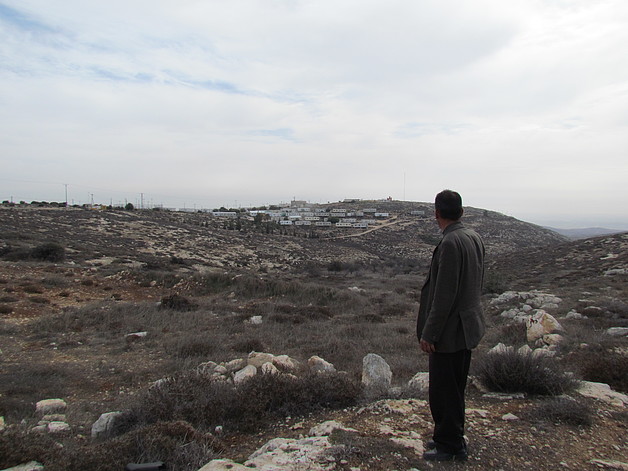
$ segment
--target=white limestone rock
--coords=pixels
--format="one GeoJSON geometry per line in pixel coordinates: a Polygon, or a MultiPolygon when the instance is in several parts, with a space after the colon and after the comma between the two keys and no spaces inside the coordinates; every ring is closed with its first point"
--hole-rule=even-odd
{"type": "Polygon", "coordinates": [[[581,381],[577,392],[583,396],[596,399],[618,407],[623,407],[628,406],[628,395],[613,391],[608,384],[595,382],[581,381]]]}
{"type": "Polygon", "coordinates": [[[379,355],[372,353],[368,353],[363,359],[362,383],[365,388],[387,389],[390,387],[392,379],[392,372],[390,367],[386,361],[379,355]]]}
{"type": "Polygon", "coordinates": [[[492,300],[491,299],[491,304],[495,305],[504,304],[516,299],[519,299],[519,294],[513,291],[506,291],[497,297],[492,300]]]}
{"type": "Polygon", "coordinates": [[[609,328],[606,332],[607,335],[611,336],[615,336],[619,337],[628,336],[628,327],[611,327],[613,328],[609,328]]]}
{"type": "Polygon", "coordinates": [[[273,363],[267,362],[262,365],[261,370],[261,374],[265,374],[277,375],[281,373],[273,363]]]}
{"type": "Polygon", "coordinates": [[[233,380],[235,384],[239,384],[244,382],[253,377],[257,375],[257,368],[252,365],[247,365],[247,366],[235,373],[233,380]]]}
{"type": "Polygon", "coordinates": [[[287,355],[278,355],[273,358],[272,362],[280,371],[289,373],[293,373],[297,371],[299,367],[299,363],[297,360],[293,359],[287,355]]]}
{"type": "Polygon", "coordinates": [[[277,438],[270,441],[250,456],[245,465],[259,470],[268,471],[274,470],[297,471],[305,469],[309,471],[329,471],[335,468],[335,460],[330,452],[332,446],[327,437],[308,437],[301,440],[277,438]]]}
{"type": "Polygon", "coordinates": [[[258,352],[251,352],[248,356],[248,360],[247,362],[249,366],[253,366],[257,368],[261,368],[264,363],[272,363],[273,359],[274,359],[274,355],[268,353],[258,352]]]}
{"type": "Polygon", "coordinates": [[[427,392],[429,389],[429,372],[419,372],[414,375],[412,379],[408,383],[408,387],[419,392],[427,392]]]}
{"type": "Polygon", "coordinates": [[[70,425],[65,422],[57,421],[52,421],[54,422],[50,422],[47,426],[47,431],[52,434],[58,434],[67,432],[71,431],[71,429],[70,425]]]}
{"type": "Polygon", "coordinates": [[[519,420],[519,417],[511,413],[507,413],[501,417],[502,420],[507,421],[515,421],[519,420]]]}
{"type": "Polygon", "coordinates": [[[235,373],[235,372],[240,370],[247,366],[247,360],[242,358],[238,358],[230,361],[224,364],[224,366],[228,371],[230,373],[235,373]]]}
{"type": "Polygon", "coordinates": [[[115,423],[118,418],[122,416],[122,411],[114,411],[105,413],[104,413],[96,420],[92,426],[91,431],[91,435],[92,439],[106,438],[111,436],[115,423]]]}
{"type": "Polygon", "coordinates": [[[27,463],[16,466],[9,468],[4,469],[3,471],[42,471],[44,470],[44,466],[40,463],[35,461],[32,461],[27,463]]]}
{"type": "Polygon", "coordinates": [[[308,359],[307,364],[311,371],[317,373],[333,373],[337,371],[334,365],[330,363],[318,356],[313,356],[308,359]]]}
{"type": "Polygon", "coordinates": [[[502,343],[499,343],[496,345],[488,351],[489,355],[491,353],[501,353],[510,352],[514,351],[514,347],[510,346],[506,346],[506,345],[502,343]]]}
{"type": "Polygon", "coordinates": [[[334,430],[342,430],[347,431],[358,432],[354,429],[345,427],[340,423],[334,420],[330,420],[322,423],[318,425],[311,428],[309,432],[310,436],[318,437],[327,436],[331,435],[334,430]]]}
{"type": "Polygon", "coordinates": [[[528,342],[532,343],[541,338],[545,335],[557,332],[564,331],[564,329],[556,319],[544,310],[537,310],[534,314],[529,317],[526,323],[527,331],[527,338],[528,342]]]}
{"type": "Polygon", "coordinates": [[[252,468],[245,466],[234,461],[230,459],[215,459],[203,466],[199,471],[251,471],[252,468]]]}
{"type": "Polygon", "coordinates": [[[65,401],[61,399],[46,399],[36,403],[36,412],[43,415],[56,413],[66,411],[67,405],[65,401]]]}

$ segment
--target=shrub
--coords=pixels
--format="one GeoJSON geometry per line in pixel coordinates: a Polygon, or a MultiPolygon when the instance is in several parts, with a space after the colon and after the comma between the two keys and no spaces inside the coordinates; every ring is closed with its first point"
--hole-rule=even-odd
{"type": "Polygon", "coordinates": [[[343,266],[342,262],[338,261],[339,260],[335,260],[331,262],[327,265],[327,270],[333,272],[338,272],[342,271],[344,267],[343,266]]]}
{"type": "Polygon", "coordinates": [[[24,292],[31,294],[41,294],[44,292],[41,288],[31,284],[27,284],[22,286],[22,288],[24,292]]]}
{"type": "Polygon", "coordinates": [[[227,432],[250,432],[255,431],[280,417],[302,415],[323,408],[340,408],[354,405],[361,391],[358,383],[341,374],[319,374],[309,375],[299,378],[282,375],[258,375],[237,386],[229,383],[213,381],[209,376],[194,370],[180,373],[166,380],[161,384],[149,390],[127,414],[127,424],[149,424],[161,421],[182,420],[201,430],[210,430],[219,425],[224,426],[227,432]]]}
{"type": "Polygon", "coordinates": [[[231,345],[231,349],[236,352],[245,353],[249,353],[253,351],[262,352],[266,350],[264,343],[258,338],[245,338],[235,342],[231,345]]]}
{"type": "Polygon", "coordinates": [[[67,470],[116,471],[124,469],[126,463],[137,463],[162,461],[168,464],[168,469],[174,471],[195,471],[216,457],[223,448],[211,435],[201,433],[185,422],[162,422],[140,428],[124,435],[101,443],[88,443],[80,445],[60,446],[49,435],[29,433],[23,428],[13,428],[0,435],[0,467],[4,468],[17,465],[30,460],[41,462],[47,471],[63,471],[67,470]]]}
{"type": "Polygon", "coordinates": [[[602,345],[589,345],[588,347],[571,353],[566,359],[569,364],[573,365],[582,379],[589,381],[606,383],[616,390],[628,392],[628,356],[606,348],[602,345]]]}
{"type": "Polygon", "coordinates": [[[65,256],[65,251],[64,247],[57,243],[53,242],[48,242],[35,247],[32,249],[30,254],[33,259],[44,261],[53,262],[58,262],[64,260],[65,256]]]}
{"type": "Polygon", "coordinates": [[[189,311],[196,310],[198,306],[185,297],[177,294],[173,294],[169,296],[162,297],[161,301],[160,308],[165,309],[170,309],[178,311],[189,311]]]}
{"type": "Polygon", "coordinates": [[[29,297],[29,301],[33,303],[40,304],[50,304],[50,300],[47,298],[42,297],[38,297],[34,296],[36,297],[29,297]]]}
{"type": "Polygon", "coordinates": [[[558,397],[542,401],[530,410],[526,411],[524,417],[532,420],[579,426],[590,426],[592,422],[593,411],[587,404],[581,403],[569,397],[558,397]]]}
{"type": "Polygon", "coordinates": [[[0,314],[10,314],[12,311],[13,313],[13,307],[8,305],[0,304],[0,314]]]}
{"type": "Polygon", "coordinates": [[[216,351],[217,347],[213,341],[206,336],[198,335],[190,337],[186,336],[178,340],[174,345],[172,350],[174,355],[182,358],[193,357],[205,357],[216,351]]]}
{"type": "Polygon", "coordinates": [[[533,395],[559,395],[573,390],[576,386],[576,381],[568,375],[560,371],[557,364],[546,357],[535,355],[531,353],[523,354],[513,351],[491,352],[480,358],[475,364],[475,370],[476,374],[485,387],[492,391],[510,393],[522,392],[533,395]]]}

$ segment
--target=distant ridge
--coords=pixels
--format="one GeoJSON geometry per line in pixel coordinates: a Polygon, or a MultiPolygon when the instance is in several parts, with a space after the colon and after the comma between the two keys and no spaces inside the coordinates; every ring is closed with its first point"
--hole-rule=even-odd
{"type": "Polygon", "coordinates": [[[547,229],[551,230],[560,234],[564,236],[574,240],[581,239],[592,237],[616,234],[626,232],[625,230],[621,230],[595,227],[589,228],[563,229],[544,226],[547,229]]]}

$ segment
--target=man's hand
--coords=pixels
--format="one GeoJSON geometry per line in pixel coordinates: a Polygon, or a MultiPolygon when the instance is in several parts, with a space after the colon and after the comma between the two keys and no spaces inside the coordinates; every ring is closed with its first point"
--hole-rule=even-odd
{"type": "Polygon", "coordinates": [[[423,352],[428,353],[434,353],[436,350],[435,345],[426,341],[422,339],[420,341],[420,346],[423,352]]]}

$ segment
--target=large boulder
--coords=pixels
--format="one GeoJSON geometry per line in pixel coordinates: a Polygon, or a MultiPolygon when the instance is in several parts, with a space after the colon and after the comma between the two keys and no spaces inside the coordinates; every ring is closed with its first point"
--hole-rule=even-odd
{"type": "Polygon", "coordinates": [[[544,335],[551,334],[564,331],[564,330],[558,321],[550,314],[543,310],[539,309],[529,317],[526,323],[527,331],[527,339],[529,343],[533,343],[540,339],[542,339],[544,335]]]}
{"type": "Polygon", "coordinates": [[[91,431],[91,437],[94,439],[111,437],[115,426],[116,421],[124,414],[119,411],[114,411],[101,414],[101,415],[92,426],[91,431]]]}
{"type": "Polygon", "coordinates": [[[392,372],[390,367],[386,361],[380,356],[373,353],[368,353],[363,359],[362,382],[363,386],[368,389],[381,389],[385,390],[390,387],[392,378],[392,372]]]}

